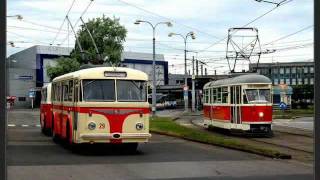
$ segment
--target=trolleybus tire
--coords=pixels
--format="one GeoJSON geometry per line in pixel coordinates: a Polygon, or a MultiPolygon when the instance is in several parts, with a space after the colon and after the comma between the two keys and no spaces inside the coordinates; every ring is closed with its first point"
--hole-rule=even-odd
{"type": "Polygon", "coordinates": [[[137,152],[138,144],[138,143],[124,143],[123,146],[124,144],[124,149],[123,149],[125,153],[131,153],[129,154],[133,153],[136,153],[137,152]]]}
{"type": "Polygon", "coordinates": [[[77,148],[75,147],[77,147],[75,143],[74,144],[72,140],[70,143],[70,130],[69,123],[67,123],[66,128],[66,139],[64,141],[65,144],[67,149],[71,150],[73,152],[77,152],[77,148]]]}
{"type": "Polygon", "coordinates": [[[56,133],[54,131],[54,121],[52,121],[52,138],[53,142],[58,143],[59,143],[60,139],[56,133]]]}

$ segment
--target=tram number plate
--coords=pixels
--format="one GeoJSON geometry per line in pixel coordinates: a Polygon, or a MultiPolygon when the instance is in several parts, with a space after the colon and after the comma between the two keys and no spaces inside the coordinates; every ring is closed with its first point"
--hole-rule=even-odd
{"type": "Polygon", "coordinates": [[[105,123],[99,123],[99,129],[105,129],[105,123]]]}

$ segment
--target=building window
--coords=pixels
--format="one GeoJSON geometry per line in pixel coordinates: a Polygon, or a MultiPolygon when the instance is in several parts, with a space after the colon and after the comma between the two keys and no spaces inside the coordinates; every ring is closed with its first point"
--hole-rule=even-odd
{"type": "Polygon", "coordinates": [[[286,79],[286,84],[290,85],[290,79],[286,79]]]}
{"type": "Polygon", "coordinates": [[[314,78],[310,78],[310,84],[313,85],[314,83],[314,78]]]}
{"type": "Polygon", "coordinates": [[[278,83],[278,79],[274,79],[274,84],[277,85],[278,83]]]}
{"type": "Polygon", "coordinates": [[[302,85],[302,79],[300,77],[298,80],[298,84],[301,85],[302,85]]]}
{"type": "Polygon", "coordinates": [[[291,70],[292,75],[293,74],[296,73],[296,67],[292,67],[291,70]]]}
{"type": "Polygon", "coordinates": [[[314,67],[310,67],[310,73],[314,73],[314,67]]]}
{"type": "Polygon", "coordinates": [[[304,78],[304,84],[309,84],[308,79],[309,78],[304,78]]]}
{"type": "Polygon", "coordinates": [[[184,80],[176,80],[176,84],[178,84],[179,85],[184,83],[184,80]]]}
{"type": "Polygon", "coordinates": [[[18,97],[18,101],[26,101],[26,97],[18,97]]]}
{"type": "Polygon", "coordinates": [[[273,70],[273,74],[278,74],[278,69],[276,68],[274,69],[273,70]]]}
{"type": "Polygon", "coordinates": [[[292,85],[296,85],[296,79],[295,79],[290,80],[292,81],[292,85]]]}
{"type": "Polygon", "coordinates": [[[304,67],[304,73],[308,73],[308,67],[304,67]]]}
{"type": "Polygon", "coordinates": [[[280,68],[280,74],[284,74],[284,68],[280,68]]]}
{"type": "Polygon", "coordinates": [[[280,79],[280,84],[284,84],[284,79],[280,79]]]}
{"type": "Polygon", "coordinates": [[[290,68],[286,68],[285,72],[287,73],[285,74],[290,74],[290,68]]]}

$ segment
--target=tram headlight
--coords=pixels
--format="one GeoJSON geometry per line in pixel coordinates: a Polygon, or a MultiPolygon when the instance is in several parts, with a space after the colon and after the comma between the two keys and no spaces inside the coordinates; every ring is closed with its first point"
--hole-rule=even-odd
{"type": "Polygon", "coordinates": [[[96,127],[96,123],[92,122],[91,121],[88,125],[88,129],[90,130],[94,130],[96,127]]]}
{"type": "Polygon", "coordinates": [[[136,126],[137,131],[138,130],[142,130],[144,127],[143,123],[137,123],[136,126]]]}
{"type": "Polygon", "coordinates": [[[259,112],[259,116],[260,118],[264,117],[264,113],[263,112],[259,112]]]}

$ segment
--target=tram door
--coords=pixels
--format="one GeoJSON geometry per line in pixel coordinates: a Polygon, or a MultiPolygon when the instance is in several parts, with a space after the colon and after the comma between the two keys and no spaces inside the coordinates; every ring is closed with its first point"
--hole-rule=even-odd
{"type": "Polygon", "coordinates": [[[241,118],[241,99],[242,101],[241,94],[241,90],[242,92],[241,86],[232,86],[230,87],[231,89],[231,123],[237,124],[241,124],[242,123],[241,118]]]}

